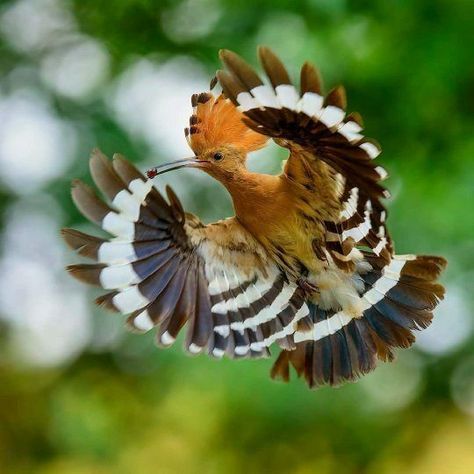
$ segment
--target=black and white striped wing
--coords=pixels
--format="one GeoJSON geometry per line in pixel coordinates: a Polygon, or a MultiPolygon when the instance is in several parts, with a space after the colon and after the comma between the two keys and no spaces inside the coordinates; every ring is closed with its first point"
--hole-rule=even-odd
{"type": "Polygon", "coordinates": [[[218,358],[226,353],[243,356],[269,355],[268,349],[275,341],[279,346],[290,350],[294,348],[293,335],[300,320],[309,315],[309,310],[305,302],[305,296],[302,290],[294,284],[287,281],[285,277],[274,263],[261,265],[265,258],[259,253],[249,252],[249,237],[236,220],[231,219],[216,224],[224,230],[225,241],[232,235],[232,244],[228,246],[223,242],[208,239],[204,231],[197,251],[203,260],[210,298],[213,329],[212,354],[218,358]],[[239,242],[244,245],[246,255],[243,255],[239,242]],[[239,239],[238,232],[245,232],[243,239],[239,239]],[[216,258],[216,254],[223,251],[222,258],[216,258]]]}
{"type": "Polygon", "coordinates": [[[388,193],[380,183],[387,175],[386,171],[372,161],[380,154],[379,145],[361,135],[362,121],[358,113],[345,114],[346,102],[344,88],[336,87],[324,97],[321,91],[321,82],[318,71],[309,63],[305,63],[301,70],[300,91],[294,86],[283,64],[269,49],[264,47],[259,49],[260,59],[270,82],[266,84],[244,60],[230,51],[223,51],[220,56],[227,67],[227,71],[219,71],[217,75],[224,92],[245,116],[244,122],[253,130],[273,138],[279,143],[289,148],[292,152],[285,168],[285,173],[289,176],[297,175],[292,168],[298,168],[302,159],[307,160],[310,167],[315,166],[316,186],[335,186],[339,187],[340,214],[333,220],[325,223],[328,231],[327,248],[332,254],[336,263],[343,268],[351,259],[347,257],[354,246],[366,246],[388,262],[392,251],[390,238],[385,227],[386,211],[380,201],[381,197],[389,197],[388,193]],[[322,162],[326,163],[334,172],[330,182],[324,182],[317,164],[322,162]]]}
{"type": "Polygon", "coordinates": [[[205,226],[194,216],[185,212],[172,190],[167,187],[168,203],[146,178],[127,161],[118,155],[111,161],[98,151],[94,151],[90,163],[91,173],[96,185],[111,202],[110,207],[97,197],[89,187],[79,181],[73,182],[72,195],[76,206],[89,219],[113,236],[110,240],[94,237],[72,229],[63,229],[63,235],[67,243],[82,256],[92,259],[97,263],[72,265],[67,268],[71,274],[82,281],[111,291],[97,299],[97,303],[117,312],[129,315],[128,324],[138,331],[148,331],[157,326],[159,345],[168,346],[175,341],[181,328],[187,323],[186,349],[191,353],[207,351],[218,358],[226,354],[232,357],[266,356],[270,345],[275,342],[288,350],[294,347],[293,335],[298,321],[310,315],[302,291],[296,286],[288,282],[273,262],[269,261],[262,248],[236,220],[229,219],[205,226]]]}

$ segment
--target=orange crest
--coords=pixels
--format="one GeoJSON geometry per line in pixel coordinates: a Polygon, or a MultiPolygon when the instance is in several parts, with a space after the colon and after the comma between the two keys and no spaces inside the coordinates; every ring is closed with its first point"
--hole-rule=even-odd
{"type": "Polygon", "coordinates": [[[196,155],[198,155],[208,150],[224,145],[230,145],[247,153],[262,148],[268,139],[268,137],[253,131],[242,121],[243,115],[229,99],[225,98],[222,94],[217,97],[210,93],[193,94],[191,101],[193,108],[193,114],[190,119],[190,127],[185,129],[185,133],[188,143],[196,155]]]}

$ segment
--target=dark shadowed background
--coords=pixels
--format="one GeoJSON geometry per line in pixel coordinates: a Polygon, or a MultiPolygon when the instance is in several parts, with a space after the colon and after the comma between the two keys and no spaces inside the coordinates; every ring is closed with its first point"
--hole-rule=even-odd
{"type": "MultiPolygon", "coordinates": [[[[474,14],[472,0],[365,1],[333,0],[193,0],[171,1],[132,0],[100,1],[21,0],[0,2],[0,469],[2,473],[298,473],[474,473],[473,233],[474,159],[474,63],[472,54],[474,14]],[[444,278],[448,291],[431,327],[421,334],[414,349],[403,351],[395,364],[385,365],[359,382],[336,389],[309,390],[296,378],[288,385],[270,381],[268,374],[272,361],[218,361],[184,355],[179,344],[166,351],[155,349],[153,335],[137,336],[125,332],[122,318],[95,308],[91,302],[97,292],[83,287],[64,272],[63,267],[75,259],[58,237],[62,225],[94,231],[73,207],[69,193],[69,181],[76,176],[88,181],[88,153],[97,145],[109,156],[120,151],[142,168],[190,155],[182,132],[190,112],[189,95],[205,89],[218,65],[217,50],[226,46],[255,63],[256,44],[272,45],[294,72],[306,58],[318,63],[328,87],[343,82],[348,90],[349,109],[362,112],[368,135],[379,140],[384,151],[381,160],[391,173],[390,227],[399,253],[418,252],[445,255],[450,263],[444,278]]],[[[187,208],[208,221],[232,214],[231,202],[218,184],[197,171],[180,171],[158,180],[158,186],[171,182],[187,208]]],[[[273,147],[251,157],[252,169],[276,173],[285,154],[273,147]]]]}

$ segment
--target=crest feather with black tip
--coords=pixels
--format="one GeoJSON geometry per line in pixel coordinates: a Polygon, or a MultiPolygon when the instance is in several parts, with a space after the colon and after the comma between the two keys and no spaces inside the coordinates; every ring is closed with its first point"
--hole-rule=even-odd
{"type": "MultiPolygon", "coordinates": [[[[222,94],[217,97],[210,93],[194,94],[191,99],[194,111],[190,119],[190,126],[185,129],[185,137],[196,156],[221,146],[232,146],[247,153],[257,150],[265,145],[268,138],[251,130],[242,120],[243,116],[233,103],[222,94]]],[[[239,87],[232,79],[227,86],[223,86],[224,94],[230,86],[235,94],[239,87]]],[[[221,70],[216,75],[221,78],[221,70]]]]}

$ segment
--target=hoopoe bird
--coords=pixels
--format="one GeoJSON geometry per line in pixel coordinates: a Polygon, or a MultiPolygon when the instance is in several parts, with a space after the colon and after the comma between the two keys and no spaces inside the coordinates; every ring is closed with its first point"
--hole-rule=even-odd
{"type": "Polygon", "coordinates": [[[99,150],[93,151],[89,166],[95,184],[111,204],[104,203],[84,182],[73,181],[72,197],[81,213],[114,237],[110,239],[94,237],[72,229],[63,229],[64,240],[80,255],[97,263],[68,266],[70,274],[82,281],[111,291],[97,299],[98,304],[125,315],[131,329],[143,332],[156,328],[158,346],[171,346],[186,324],[185,349],[192,354],[206,352],[213,357],[256,358],[269,356],[271,345],[281,349],[270,375],[288,382],[291,365],[310,387],[352,381],[374,369],[378,360],[392,361],[395,347],[410,347],[416,338],[412,332],[429,326],[434,308],[444,296],[444,288],[436,281],[447,262],[439,256],[396,255],[386,224],[387,213],[382,200],[390,195],[380,183],[388,173],[373,160],[381,153],[377,143],[364,137],[359,113],[346,114],[345,90],[339,86],[323,97],[318,70],[308,62],[302,66],[299,90],[293,84],[286,69],[270,49],[261,46],[258,56],[269,81],[265,81],[237,54],[226,50],[219,53],[225,68],[211,81],[211,91],[219,81],[223,93],[204,92],[192,96],[193,113],[185,135],[195,156],[149,169],[146,177],[120,155],[109,161],[99,150]],[[219,181],[230,192],[236,216],[206,225],[184,209],[171,187],[166,187],[167,201],[152,183],[154,176],[183,167],[200,169],[219,181]],[[247,154],[265,146],[269,138],[290,151],[279,176],[249,172],[246,166],[247,154]]]}

